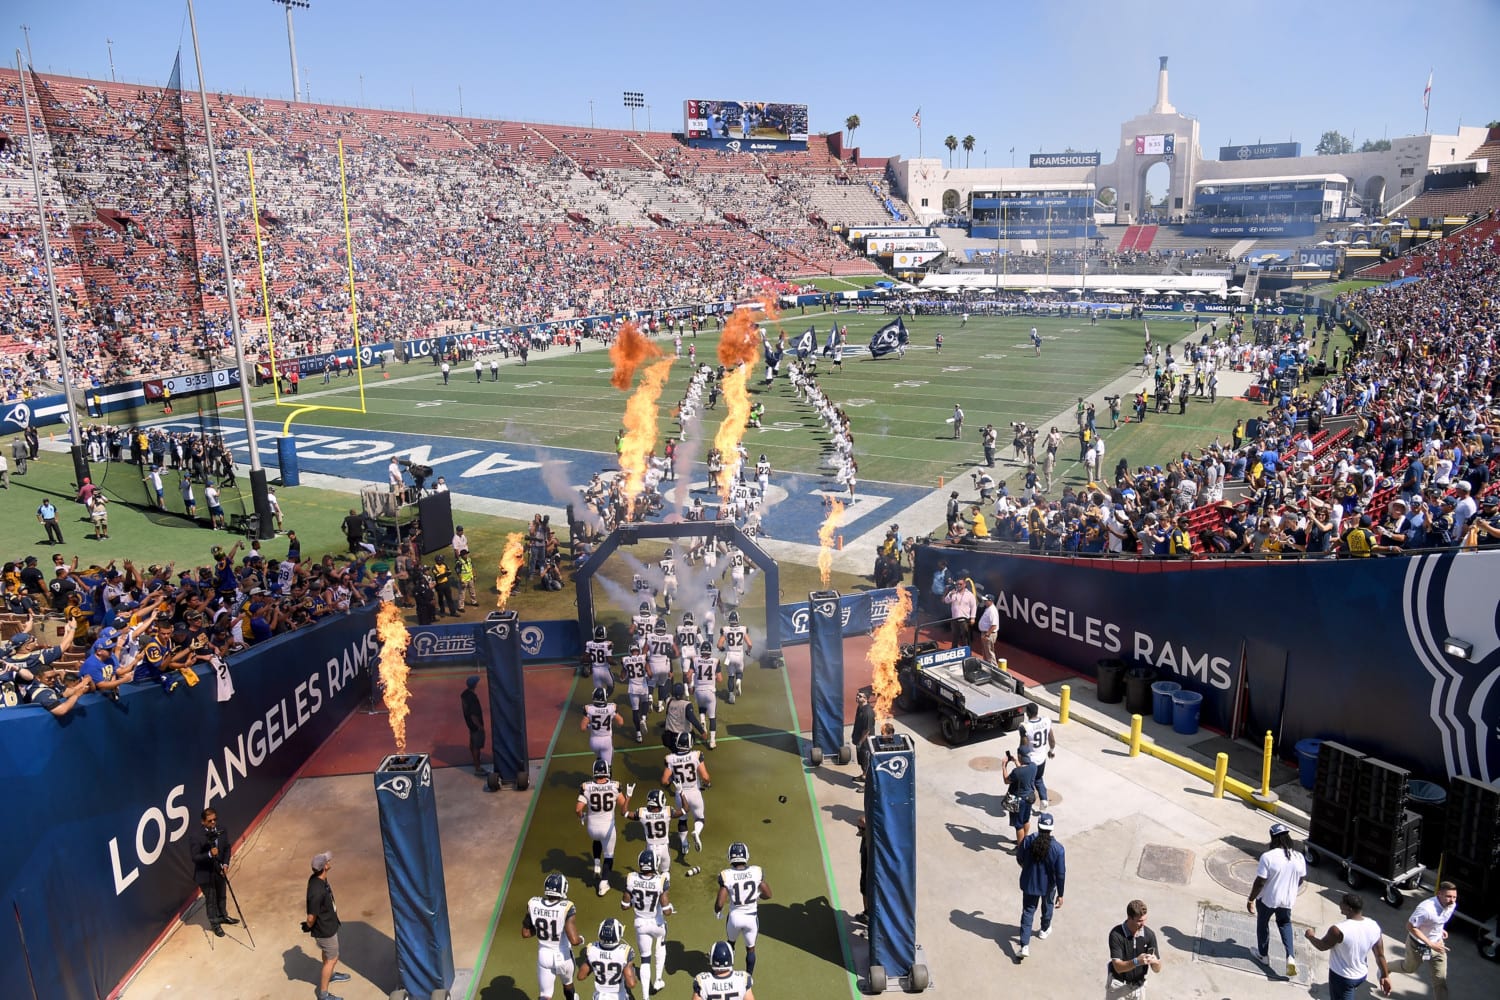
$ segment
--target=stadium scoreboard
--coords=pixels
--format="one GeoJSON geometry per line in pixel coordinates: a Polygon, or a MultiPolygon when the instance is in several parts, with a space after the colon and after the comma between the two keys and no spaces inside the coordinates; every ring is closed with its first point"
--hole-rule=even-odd
{"type": "Polygon", "coordinates": [[[809,133],[808,105],[772,102],[689,99],[684,101],[684,138],[690,145],[743,152],[769,152],[806,149],[809,133]]]}

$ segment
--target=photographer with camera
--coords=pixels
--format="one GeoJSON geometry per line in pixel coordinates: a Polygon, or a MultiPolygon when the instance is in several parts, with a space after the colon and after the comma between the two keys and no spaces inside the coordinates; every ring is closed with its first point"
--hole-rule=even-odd
{"type": "Polygon", "coordinates": [[[1014,831],[1018,850],[1030,831],[1030,824],[1036,793],[1037,765],[1024,757],[1019,763],[1011,751],[1007,751],[1002,766],[1002,776],[1007,782],[1007,793],[1005,797],[1005,806],[1009,816],[1009,823],[1014,831]]]}
{"type": "Polygon", "coordinates": [[[206,913],[212,933],[219,937],[225,937],[221,924],[239,924],[238,920],[227,915],[225,907],[226,891],[226,873],[231,859],[231,839],[226,831],[218,827],[216,810],[205,808],[201,814],[201,827],[193,833],[190,844],[194,880],[204,895],[206,913]]]}

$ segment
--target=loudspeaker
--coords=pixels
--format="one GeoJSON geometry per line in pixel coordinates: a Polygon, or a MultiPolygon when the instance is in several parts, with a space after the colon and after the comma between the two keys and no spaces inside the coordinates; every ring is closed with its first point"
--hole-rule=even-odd
{"type": "Polygon", "coordinates": [[[419,500],[418,509],[422,531],[421,538],[421,552],[425,555],[448,548],[452,540],[453,530],[453,523],[450,494],[445,491],[425,495],[419,500]]]}

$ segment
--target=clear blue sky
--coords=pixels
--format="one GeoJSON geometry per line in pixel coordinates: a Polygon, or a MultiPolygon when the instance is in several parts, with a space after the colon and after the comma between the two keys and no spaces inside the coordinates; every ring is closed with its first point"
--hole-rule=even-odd
{"type": "MultiPolygon", "coordinates": [[[[1115,148],[1120,122],[1147,109],[1154,96],[1157,55],[1171,56],[1171,99],[1180,111],[1200,119],[1204,153],[1213,158],[1220,144],[1297,139],[1309,154],[1324,129],[1335,129],[1360,140],[1421,132],[1423,86],[1435,66],[1430,130],[1439,133],[1500,118],[1500,1],[1464,0],[1415,4],[1380,1],[1226,7],[1203,0],[1023,0],[938,4],[766,0],[751,7],[653,0],[632,3],[409,2],[313,0],[311,9],[294,11],[299,64],[314,101],[408,108],[453,114],[476,116],[589,124],[591,103],[598,126],[628,127],[621,91],[645,91],[653,129],[680,131],[684,98],[805,101],[814,133],[840,129],[850,113],[863,120],[855,139],[867,155],[917,154],[913,112],[921,107],[925,155],[942,155],[945,135],[976,136],[973,166],[1008,164],[1010,147],[1025,152],[1115,148]]],[[[7,61],[24,42],[18,24],[27,23],[38,69],[109,79],[109,38],[119,80],[164,83],[179,41],[193,81],[185,2],[157,0],[12,0],[6,5],[7,61]]],[[[206,77],[212,89],[284,97],[291,89],[284,12],[271,0],[200,0],[198,14],[206,77]]]]}

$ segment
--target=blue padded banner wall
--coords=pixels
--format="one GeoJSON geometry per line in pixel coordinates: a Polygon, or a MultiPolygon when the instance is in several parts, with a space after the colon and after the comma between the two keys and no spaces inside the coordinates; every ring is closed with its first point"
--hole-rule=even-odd
{"type": "Polygon", "coordinates": [[[870,910],[868,917],[870,964],[883,966],[889,980],[908,973],[916,958],[916,830],[914,753],[910,740],[903,735],[887,738],[873,737],[865,799],[867,837],[871,838],[868,877],[870,910]]]}
{"type": "Polygon", "coordinates": [[[844,741],[844,659],[839,594],[835,591],[820,591],[809,594],[810,617],[809,622],[812,723],[812,744],[828,757],[836,758],[844,741]]]}
{"type": "Polygon", "coordinates": [[[430,760],[426,754],[403,754],[387,757],[374,776],[392,913],[399,981],[411,996],[422,997],[453,987],[454,964],[440,839],[430,760]]]}
{"type": "Polygon", "coordinates": [[[495,771],[503,780],[513,782],[528,772],[529,762],[523,673],[519,631],[516,612],[502,611],[491,615],[489,621],[474,627],[478,634],[476,641],[488,679],[492,758],[495,771]]]}
{"type": "Polygon", "coordinates": [[[213,805],[223,827],[236,841],[368,692],[370,667],[379,655],[372,605],[261,644],[230,659],[234,696],[219,702],[215,676],[206,671],[202,683],[166,694],[159,685],[126,685],[119,703],[89,694],[61,721],[39,707],[0,708],[0,800],[16,807],[0,811],[0,881],[6,913],[0,929],[0,997],[67,998],[104,996],[114,988],[195,893],[187,835],[203,807],[213,805]]]}

